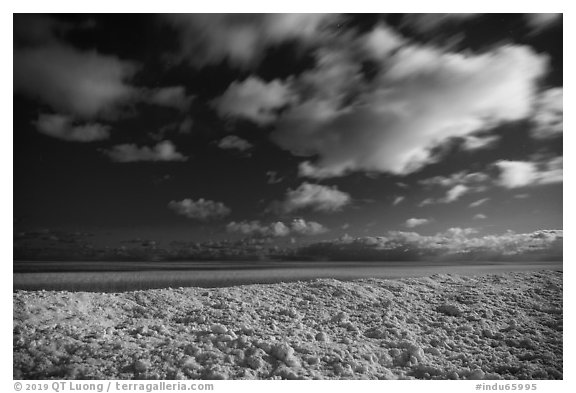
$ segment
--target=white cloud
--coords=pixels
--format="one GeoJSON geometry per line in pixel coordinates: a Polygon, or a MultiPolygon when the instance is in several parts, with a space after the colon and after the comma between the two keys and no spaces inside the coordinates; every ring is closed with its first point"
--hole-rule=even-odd
{"type": "Polygon", "coordinates": [[[217,202],[201,198],[196,201],[189,199],[185,199],[181,201],[170,201],[168,205],[169,208],[178,214],[191,219],[202,221],[206,221],[214,219],[220,219],[230,214],[231,210],[221,202],[217,202]]]}
{"type": "Polygon", "coordinates": [[[295,235],[312,236],[321,234],[327,232],[327,228],[317,222],[309,221],[299,218],[301,219],[294,219],[291,223],[287,225],[280,221],[268,224],[263,224],[256,220],[252,221],[231,222],[226,226],[227,232],[240,233],[247,236],[274,237],[284,237],[290,235],[295,235]]]}
{"type": "Polygon", "coordinates": [[[462,147],[466,150],[476,150],[489,148],[494,146],[500,139],[500,137],[496,135],[478,136],[470,135],[463,138],[463,143],[462,147]]]}
{"type": "Polygon", "coordinates": [[[419,206],[441,203],[451,203],[458,200],[467,193],[484,191],[489,180],[489,176],[487,174],[480,172],[469,172],[461,171],[448,176],[437,176],[419,181],[420,184],[426,187],[442,187],[447,189],[446,194],[444,197],[436,199],[432,198],[427,198],[421,202],[419,206]]]}
{"type": "Polygon", "coordinates": [[[31,97],[37,98],[48,104],[57,111],[82,117],[87,118],[111,114],[116,106],[133,99],[138,92],[125,82],[137,71],[134,64],[109,55],[102,55],[95,51],[82,51],[66,46],[57,44],[14,50],[14,89],[31,97]]]}
{"type": "Polygon", "coordinates": [[[305,248],[303,254],[310,255],[313,250],[325,258],[338,259],[346,259],[353,255],[357,259],[395,260],[399,258],[408,259],[432,259],[437,258],[441,260],[450,257],[465,261],[468,257],[473,260],[482,259],[486,260],[510,257],[516,257],[520,258],[532,255],[539,259],[544,260],[548,257],[556,258],[562,255],[563,230],[540,230],[529,233],[517,234],[511,231],[498,235],[479,236],[478,231],[472,228],[460,228],[456,227],[430,236],[425,236],[415,232],[389,231],[384,236],[341,239],[314,244],[305,248]]]}
{"type": "Polygon", "coordinates": [[[528,13],[524,14],[524,18],[527,24],[532,30],[533,33],[538,33],[552,26],[560,21],[562,17],[562,13],[528,13]]]}
{"type": "Polygon", "coordinates": [[[252,149],[253,145],[247,141],[237,136],[233,135],[230,135],[225,137],[219,141],[218,146],[222,149],[227,149],[238,150],[243,152],[252,149]]]}
{"type": "Polygon", "coordinates": [[[276,184],[281,182],[285,179],[283,177],[279,177],[277,172],[275,171],[268,171],[266,172],[267,180],[267,184],[276,184]]]}
{"type": "Polygon", "coordinates": [[[474,207],[478,207],[482,205],[491,199],[489,198],[484,198],[477,200],[471,203],[470,204],[469,206],[473,208],[474,207]]]}
{"type": "Polygon", "coordinates": [[[550,159],[546,161],[542,161],[537,163],[538,166],[537,181],[538,184],[548,184],[559,183],[563,182],[563,157],[559,156],[550,159]]]}
{"type": "Polygon", "coordinates": [[[176,14],[168,15],[164,18],[180,31],[180,50],[179,57],[186,60],[192,65],[199,68],[211,64],[217,64],[226,59],[233,65],[238,67],[247,68],[258,63],[269,46],[291,40],[297,40],[301,45],[310,44],[318,38],[324,25],[331,22],[337,16],[328,14],[285,14],[176,14]]]}
{"type": "Polygon", "coordinates": [[[130,162],[147,161],[185,161],[188,159],[184,155],[176,151],[176,148],[171,141],[162,141],[152,147],[144,146],[140,147],[134,144],[124,144],[114,146],[110,149],[103,152],[109,156],[112,161],[124,163],[130,162]]]}
{"type": "Polygon", "coordinates": [[[563,157],[556,157],[545,161],[538,162],[524,161],[519,161],[501,160],[495,163],[500,171],[498,182],[501,186],[508,188],[517,188],[529,186],[533,186],[546,184],[561,183],[563,180],[563,157]]]}
{"type": "Polygon", "coordinates": [[[351,197],[348,193],[341,191],[335,186],[330,187],[321,185],[304,182],[296,190],[288,189],[285,199],[281,202],[272,203],[272,209],[284,213],[289,213],[304,209],[309,209],[321,212],[334,212],[340,210],[351,202],[351,197]]]}
{"type": "Polygon", "coordinates": [[[405,198],[404,196],[398,196],[394,199],[393,204],[395,206],[402,202],[405,198]]]}
{"type": "Polygon", "coordinates": [[[563,88],[559,87],[546,90],[540,94],[535,104],[535,108],[532,120],[534,126],[531,130],[531,134],[534,138],[543,139],[562,135],[563,129],[563,88]]]}
{"type": "Polygon", "coordinates": [[[56,111],[75,119],[116,118],[128,104],[142,102],[184,110],[190,105],[191,97],[186,96],[184,87],[176,86],[151,89],[134,87],[129,82],[140,68],[137,64],[114,56],[100,53],[96,50],[82,50],[74,47],[63,41],[63,34],[76,30],[91,29],[94,21],[89,19],[81,23],[66,22],[46,15],[22,15],[15,18],[14,79],[14,91],[46,104],[56,111]]]}
{"type": "Polygon", "coordinates": [[[478,220],[483,220],[487,218],[487,216],[481,213],[480,213],[473,215],[473,219],[478,220]]]}
{"type": "Polygon", "coordinates": [[[253,221],[231,222],[226,226],[227,232],[238,233],[248,236],[277,237],[282,237],[290,234],[290,229],[282,222],[277,222],[266,225],[262,224],[259,221],[255,220],[253,221]]]}
{"type": "Polygon", "coordinates": [[[433,186],[437,186],[449,188],[461,184],[467,185],[471,187],[478,187],[490,179],[487,174],[480,172],[472,172],[460,171],[453,174],[449,176],[437,176],[419,181],[420,184],[429,187],[433,186]]]}
{"type": "MultiPolygon", "coordinates": [[[[447,189],[446,195],[441,198],[427,198],[421,202],[419,206],[423,206],[438,203],[450,203],[456,201],[464,194],[485,191],[490,185],[496,185],[508,188],[516,188],[548,184],[559,183],[563,182],[563,156],[544,159],[540,159],[533,161],[522,161],[500,160],[492,164],[498,169],[499,173],[495,180],[485,173],[481,172],[469,172],[461,171],[448,176],[437,176],[419,181],[420,184],[426,187],[442,187],[447,189]]],[[[489,198],[484,198],[471,203],[469,207],[477,207],[489,200],[489,198]]]]}
{"type": "Polygon", "coordinates": [[[41,114],[35,123],[39,132],[63,140],[78,142],[90,142],[108,139],[110,135],[109,130],[111,127],[97,123],[90,123],[79,125],[74,125],[73,119],[67,116],[56,114],[41,114]]]}
{"type": "Polygon", "coordinates": [[[423,225],[427,224],[431,221],[429,219],[421,218],[410,218],[405,222],[405,226],[409,228],[412,228],[423,225]]]}
{"type": "MultiPolygon", "coordinates": [[[[317,161],[304,161],[299,168],[302,176],[321,178],[340,176],[353,171],[371,171],[403,175],[411,173],[436,160],[432,153],[433,149],[456,137],[463,138],[505,122],[523,119],[530,116],[537,82],[547,69],[547,58],[526,46],[506,45],[479,54],[446,52],[435,47],[406,44],[375,62],[378,69],[375,77],[367,81],[361,71],[362,54],[350,53],[340,47],[318,51],[316,69],[304,73],[290,82],[292,89],[298,96],[297,103],[292,104],[280,114],[271,135],[273,141],[296,156],[318,156],[317,161]]],[[[471,139],[473,145],[485,144],[491,140],[471,139]]]]}
{"type": "Polygon", "coordinates": [[[277,110],[290,102],[292,94],[288,86],[279,80],[275,80],[267,83],[255,77],[251,77],[241,82],[233,82],[221,96],[212,102],[221,116],[242,117],[253,121],[262,125],[269,123],[275,120],[277,116],[277,110]]]}
{"type": "MultiPolygon", "coordinates": [[[[295,156],[316,158],[300,163],[300,176],[319,178],[341,176],[353,171],[380,172],[401,175],[410,174],[439,159],[435,149],[453,138],[461,138],[465,149],[489,148],[498,140],[497,136],[478,136],[482,132],[503,123],[529,118],[532,112],[538,82],[547,70],[548,56],[534,52],[530,47],[510,44],[497,46],[479,53],[459,53],[428,45],[416,44],[383,24],[364,34],[323,34],[321,46],[315,48],[315,67],[283,81],[276,80],[265,82],[253,76],[231,84],[227,91],[213,102],[220,115],[247,118],[261,125],[273,125],[271,140],[295,156]],[[373,68],[368,77],[364,66],[368,60],[373,68]]],[[[451,14],[417,16],[421,19],[460,20],[476,16],[451,14]]]]}
{"type": "Polygon", "coordinates": [[[450,227],[443,235],[445,236],[453,239],[458,238],[464,238],[470,235],[473,235],[479,233],[477,229],[473,228],[472,228],[450,227]]]}
{"type": "Polygon", "coordinates": [[[531,162],[500,160],[494,164],[501,170],[499,184],[507,188],[515,188],[530,185],[536,180],[537,174],[537,170],[535,164],[531,162]]]}
{"type": "Polygon", "coordinates": [[[469,189],[466,185],[458,184],[447,191],[447,193],[443,201],[446,203],[451,203],[458,200],[460,197],[469,191],[469,189]]]}
{"type": "Polygon", "coordinates": [[[182,86],[172,86],[148,90],[146,100],[150,103],[161,106],[172,107],[184,111],[189,107],[192,100],[192,96],[187,96],[185,88],[182,86]]]}
{"type": "Polygon", "coordinates": [[[376,58],[381,58],[389,55],[393,51],[402,46],[405,42],[404,38],[392,29],[384,25],[379,25],[366,35],[365,39],[360,42],[370,54],[376,58]]]}
{"type": "Polygon", "coordinates": [[[326,232],[328,230],[324,226],[316,222],[308,221],[303,220],[305,219],[294,219],[291,224],[291,228],[292,232],[296,234],[310,236],[314,235],[318,235],[326,232]]]}
{"type": "Polygon", "coordinates": [[[418,206],[421,207],[428,206],[426,205],[431,205],[437,203],[433,198],[426,198],[420,202],[418,206]]]}
{"type": "Polygon", "coordinates": [[[483,14],[467,13],[430,13],[426,14],[410,13],[404,16],[402,20],[403,25],[408,25],[413,29],[421,33],[432,33],[436,31],[440,28],[448,24],[456,25],[480,16],[483,14]]]}
{"type": "Polygon", "coordinates": [[[432,198],[427,198],[420,202],[419,207],[423,207],[423,206],[441,203],[447,204],[452,203],[458,200],[465,194],[471,191],[471,188],[466,186],[462,184],[457,184],[449,189],[444,197],[436,199],[432,198]]]}

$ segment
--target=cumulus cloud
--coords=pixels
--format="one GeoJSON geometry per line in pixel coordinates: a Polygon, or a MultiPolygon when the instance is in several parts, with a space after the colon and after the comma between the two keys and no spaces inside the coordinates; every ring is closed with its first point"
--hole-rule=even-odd
{"type": "Polygon", "coordinates": [[[20,15],[15,17],[14,74],[14,92],[39,101],[49,106],[55,111],[76,120],[104,118],[109,119],[116,118],[130,105],[143,102],[155,105],[171,107],[183,110],[189,106],[192,98],[187,96],[183,86],[174,86],[151,89],[132,85],[131,81],[140,67],[134,62],[121,59],[115,56],[101,53],[96,50],[79,49],[66,42],[64,33],[69,33],[76,30],[93,28],[93,21],[89,20],[80,23],[64,21],[51,16],[41,15],[20,15]]]}
{"type": "Polygon", "coordinates": [[[516,233],[511,231],[498,235],[479,236],[477,229],[469,228],[460,228],[456,227],[433,235],[427,236],[414,232],[390,231],[383,236],[375,237],[346,238],[318,243],[303,248],[299,251],[302,256],[327,258],[334,260],[417,260],[436,259],[445,260],[452,258],[459,260],[487,260],[510,259],[520,260],[533,259],[543,260],[558,259],[562,257],[563,230],[540,230],[529,233],[516,233]]]}
{"type": "Polygon", "coordinates": [[[482,184],[491,178],[486,174],[481,172],[473,172],[461,171],[452,174],[448,176],[437,176],[419,181],[419,184],[429,187],[434,186],[446,187],[446,188],[455,186],[461,184],[467,185],[472,187],[476,187],[482,184]]]}
{"type": "Polygon", "coordinates": [[[539,185],[558,183],[563,182],[563,157],[557,157],[544,161],[539,162],[525,161],[520,161],[500,160],[494,164],[500,171],[500,175],[498,179],[498,183],[505,188],[516,188],[539,185]]]}
{"type": "Polygon", "coordinates": [[[423,225],[427,224],[431,221],[429,219],[421,218],[411,218],[405,221],[405,227],[412,228],[423,225]]]}
{"type": "Polygon", "coordinates": [[[464,195],[471,192],[477,192],[484,191],[487,187],[486,185],[490,178],[487,174],[480,172],[471,172],[461,171],[448,176],[437,176],[419,181],[420,184],[426,187],[441,187],[447,189],[445,196],[437,199],[431,198],[427,198],[421,202],[419,206],[441,203],[451,203],[457,201],[464,195]]]}
{"type": "Polygon", "coordinates": [[[304,182],[296,190],[288,189],[284,200],[279,202],[274,202],[270,208],[280,213],[289,213],[304,209],[309,209],[320,212],[335,212],[340,210],[351,202],[352,198],[348,193],[341,191],[335,186],[330,187],[321,185],[304,182]]]}
{"type": "Polygon", "coordinates": [[[233,233],[240,233],[247,236],[278,237],[286,236],[290,233],[290,229],[282,222],[277,222],[266,225],[257,220],[252,221],[230,222],[226,227],[227,231],[233,233]]]}
{"type": "MultiPolygon", "coordinates": [[[[441,198],[427,198],[421,202],[420,206],[438,203],[449,203],[457,200],[464,194],[485,191],[489,187],[495,185],[511,189],[523,187],[559,183],[563,182],[563,156],[544,159],[540,158],[532,161],[499,160],[492,165],[498,169],[497,177],[491,178],[488,174],[481,172],[471,172],[461,171],[448,176],[437,176],[419,181],[420,184],[426,187],[441,187],[447,190],[446,195],[441,198]]],[[[490,199],[483,198],[471,203],[469,207],[478,207],[490,199]]]]}
{"type": "Polygon", "coordinates": [[[221,202],[217,202],[201,198],[196,201],[188,198],[180,201],[170,201],[167,207],[176,213],[191,219],[202,221],[221,219],[230,214],[231,209],[229,208],[221,202]]]}
{"type": "Polygon", "coordinates": [[[108,139],[110,134],[109,131],[110,127],[97,123],[88,123],[79,125],[74,123],[72,117],[56,114],[41,114],[35,124],[39,132],[50,136],[56,138],[68,141],[79,142],[90,142],[108,139]]]}
{"type": "MultiPolygon", "coordinates": [[[[302,74],[291,81],[292,91],[297,92],[296,100],[280,113],[271,136],[275,143],[297,156],[318,156],[317,161],[304,161],[299,168],[302,176],[321,178],[340,176],[353,171],[383,172],[401,175],[412,173],[437,159],[432,150],[453,138],[464,138],[505,122],[523,119],[530,116],[537,82],[547,69],[547,58],[526,46],[506,45],[478,54],[449,52],[429,46],[407,43],[379,58],[370,53],[355,48],[353,53],[341,47],[318,50],[316,68],[302,74]],[[360,62],[370,58],[377,68],[374,76],[366,79],[360,62]]],[[[482,139],[469,139],[469,144],[478,147],[494,141],[482,139]]]]}
{"type": "Polygon", "coordinates": [[[563,131],[563,88],[553,88],[542,92],[539,96],[535,104],[535,109],[532,117],[533,127],[531,130],[531,135],[537,139],[544,139],[561,135],[563,131]]]}
{"type": "Polygon", "coordinates": [[[268,224],[263,224],[256,220],[252,221],[230,222],[226,227],[227,231],[233,233],[240,233],[247,236],[272,237],[284,237],[290,235],[312,236],[321,234],[327,232],[327,228],[317,222],[309,221],[300,218],[298,219],[294,219],[290,224],[285,224],[280,221],[268,224]]]}
{"type": "Polygon", "coordinates": [[[176,151],[176,148],[171,141],[162,141],[152,147],[144,146],[140,147],[134,144],[127,144],[117,145],[108,150],[104,150],[104,152],[112,161],[121,163],[145,161],[186,161],[187,157],[176,151]]]}
{"type": "Polygon", "coordinates": [[[322,225],[316,222],[310,221],[306,221],[303,219],[294,219],[291,224],[291,228],[292,232],[296,234],[308,236],[317,235],[322,234],[328,230],[322,225]]]}
{"type": "Polygon", "coordinates": [[[115,106],[126,102],[134,97],[138,92],[125,81],[132,77],[136,70],[134,64],[109,55],[104,55],[94,51],[83,51],[60,44],[54,44],[46,46],[23,48],[14,51],[14,90],[40,100],[60,112],[86,118],[92,118],[103,115],[109,115],[113,110],[115,106]]]}
{"type": "Polygon", "coordinates": [[[532,184],[536,177],[537,170],[533,162],[501,160],[495,163],[495,164],[501,171],[499,183],[506,188],[514,188],[526,186],[532,184]]]}
{"type": "Polygon", "coordinates": [[[221,139],[218,143],[218,147],[222,149],[233,150],[238,150],[243,152],[252,149],[253,145],[247,141],[237,136],[233,135],[229,135],[221,139]]]}
{"type": "Polygon", "coordinates": [[[248,119],[262,125],[269,123],[275,120],[277,116],[277,110],[290,102],[292,95],[288,86],[279,80],[275,80],[267,83],[255,77],[251,77],[241,82],[233,82],[221,96],[213,101],[213,105],[221,116],[239,117],[248,119]]]}
{"type": "Polygon", "coordinates": [[[322,28],[337,17],[333,15],[317,14],[174,14],[165,16],[165,20],[180,32],[180,45],[179,58],[198,68],[212,64],[217,64],[226,59],[230,64],[243,68],[247,68],[256,64],[262,57],[265,51],[269,46],[290,40],[299,42],[303,45],[309,44],[319,36],[322,28]]]}
{"type": "Polygon", "coordinates": [[[473,219],[478,220],[483,220],[487,218],[487,216],[481,213],[480,213],[473,215],[473,219]]]}

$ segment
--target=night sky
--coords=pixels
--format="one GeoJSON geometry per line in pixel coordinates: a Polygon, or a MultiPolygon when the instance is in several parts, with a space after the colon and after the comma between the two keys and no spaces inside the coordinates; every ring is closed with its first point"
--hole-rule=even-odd
{"type": "Polygon", "coordinates": [[[329,14],[25,15],[14,15],[14,247],[16,259],[110,259],[135,258],[174,259],[297,258],[301,259],[560,258],[562,250],[562,133],[563,123],[562,16],[557,14],[431,14],[345,15],[329,14]]]}

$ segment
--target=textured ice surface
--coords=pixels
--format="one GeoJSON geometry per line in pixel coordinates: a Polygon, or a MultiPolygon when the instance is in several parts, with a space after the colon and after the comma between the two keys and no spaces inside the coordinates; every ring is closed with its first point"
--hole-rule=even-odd
{"type": "Polygon", "coordinates": [[[280,379],[558,379],[562,377],[562,272],[543,271],[473,276],[434,275],[430,277],[398,280],[367,279],[348,282],[325,279],[316,281],[217,288],[184,288],[115,293],[21,291],[14,293],[14,350],[13,377],[19,379],[49,378],[68,379],[280,379]]]}

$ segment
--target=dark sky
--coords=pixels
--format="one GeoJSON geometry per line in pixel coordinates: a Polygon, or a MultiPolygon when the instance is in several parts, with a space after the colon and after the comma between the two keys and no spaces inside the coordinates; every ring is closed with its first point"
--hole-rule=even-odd
{"type": "Polygon", "coordinates": [[[134,247],[161,249],[217,244],[220,249],[258,245],[255,249],[264,253],[319,243],[332,246],[357,245],[382,249],[411,248],[454,253],[492,247],[507,255],[527,249],[542,251],[562,240],[562,16],[554,14],[442,14],[338,15],[334,14],[22,15],[14,15],[14,224],[16,257],[62,257],[103,250],[101,254],[123,252],[129,254],[134,247]]]}

